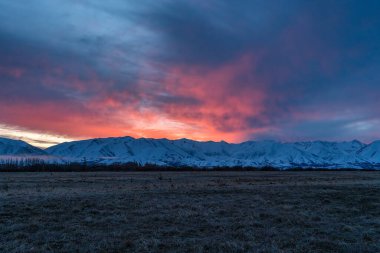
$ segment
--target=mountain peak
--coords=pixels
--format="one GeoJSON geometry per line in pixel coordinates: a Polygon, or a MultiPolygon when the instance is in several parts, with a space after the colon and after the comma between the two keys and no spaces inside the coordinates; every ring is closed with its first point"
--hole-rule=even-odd
{"type": "Polygon", "coordinates": [[[19,140],[4,138],[0,137],[0,156],[13,156],[18,155],[16,156],[25,155],[46,155],[45,151],[43,151],[43,150],[33,146],[21,140],[19,140]]]}

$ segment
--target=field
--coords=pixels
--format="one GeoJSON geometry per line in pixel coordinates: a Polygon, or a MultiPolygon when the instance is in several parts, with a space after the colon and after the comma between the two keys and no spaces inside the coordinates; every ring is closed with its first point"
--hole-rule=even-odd
{"type": "Polygon", "coordinates": [[[0,252],[353,252],[380,252],[380,172],[345,172],[122,172],[0,173],[0,252]]]}

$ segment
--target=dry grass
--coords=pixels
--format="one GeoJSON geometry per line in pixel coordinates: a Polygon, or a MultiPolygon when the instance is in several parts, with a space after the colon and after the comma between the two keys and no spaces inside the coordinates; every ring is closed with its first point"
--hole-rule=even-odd
{"type": "Polygon", "coordinates": [[[125,172],[119,173],[98,172],[94,173],[0,173],[0,252],[380,252],[380,172],[176,172],[125,172]]]}

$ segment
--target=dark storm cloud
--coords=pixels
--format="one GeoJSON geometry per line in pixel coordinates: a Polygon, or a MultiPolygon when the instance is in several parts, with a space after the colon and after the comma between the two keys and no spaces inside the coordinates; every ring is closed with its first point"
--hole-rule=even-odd
{"type": "Polygon", "coordinates": [[[165,4],[157,5],[156,8],[145,10],[139,20],[141,22],[163,36],[164,44],[166,49],[163,58],[170,61],[177,63],[209,65],[219,65],[255,47],[260,47],[264,45],[266,40],[270,40],[271,35],[274,35],[283,28],[285,19],[291,18],[296,12],[295,4],[287,1],[277,1],[276,5],[271,4],[263,1],[240,1],[233,4],[228,1],[215,1],[199,2],[181,1],[166,1],[165,4]]]}
{"type": "MultiPolygon", "coordinates": [[[[101,36],[93,37],[82,36],[77,38],[65,38],[78,47],[73,50],[72,46],[65,47],[66,43],[62,45],[49,44],[50,40],[38,39],[38,33],[30,37],[23,34],[17,34],[16,31],[9,31],[0,27],[0,78],[2,84],[0,96],[4,99],[15,97],[33,102],[33,98],[38,101],[45,100],[54,101],[58,99],[79,100],[74,102],[85,102],[85,99],[91,97],[99,95],[104,95],[121,90],[133,93],[136,79],[135,72],[132,66],[123,71],[116,69],[104,67],[107,61],[107,56],[102,57],[102,51],[107,51],[107,44],[101,36]],[[14,75],[18,70],[19,74],[14,75]]],[[[123,62],[127,66],[130,62],[123,62]]]]}

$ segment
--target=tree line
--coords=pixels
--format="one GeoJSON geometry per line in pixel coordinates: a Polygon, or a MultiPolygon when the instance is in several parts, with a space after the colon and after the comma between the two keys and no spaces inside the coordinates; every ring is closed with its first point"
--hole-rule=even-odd
{"type": "MultiPolygon", "coordinates": [[[[141,164],[136,162],[118,163],[109,164],[89,163],[84,158],[82,162],[74,162],[58,163],[46,162],[45,160],[36,158],[14,159],[8,158],[10,159],[0,159],[0,172],[72,172],[79,171],[77,172],[94,171],[179,171],[226,171],[280,171],[285,169],[276,168],[271,166],[258,167],[236,166],[221,166],[204,168],[206,167],[199,167],[176,165],[171,165],[141,164]]],[[[327,171],[336,170],[338,169],[313,168],[295,167],[293,168],[287,168],[286,171],[327,171]]],[[[339,170],[350,171],[357,170],[359,169],[345,168],[339,168],[339,170]]],[[[362,169],[362,170],[371,171],[375,169],[362,169]]]]}

